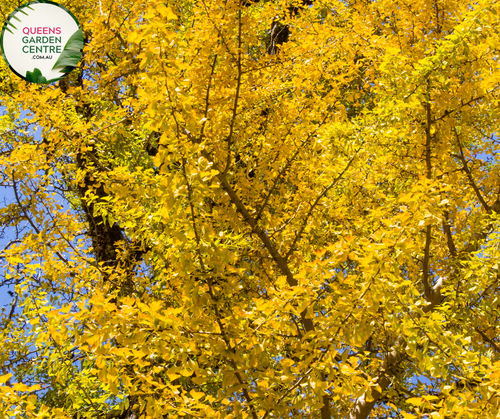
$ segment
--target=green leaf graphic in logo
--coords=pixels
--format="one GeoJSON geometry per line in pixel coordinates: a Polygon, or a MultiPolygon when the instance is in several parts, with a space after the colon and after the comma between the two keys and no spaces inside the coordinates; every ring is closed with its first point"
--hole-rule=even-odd
{"type": "Polygon", "coordinates": [[[81,53],[84,45],[83,34],[82,30],[78,29],[70,38],[66,44],[63,50],[52,69],[58,68],[61,72],[65,73],[69,73],[75,68],[79,61],[81,57],[81,53]]]}
{"type": "MultiPolygon", "coordinates": [[[[12,34],[14,34],[14,32],[9,28],[9,24],[14,30],[18,30],[18,29],[11,21],[15,19],[21,23],[23,22],[14,14],[8,19],[7,23],[6,21],[5,29],[12,34]]],[[[18,10],[18,12],[25,14],[26,16],[30,16],[28,14],[21,9],[18,10]]]]}
{"type": "Polygon", "coordinates": [[[26,81],[36,83],[47,83],[47,79],[42,75],[41,71],[37,68],[36,68],[32,71],[34,72],[27,71],[26,74],[26,81]]]}

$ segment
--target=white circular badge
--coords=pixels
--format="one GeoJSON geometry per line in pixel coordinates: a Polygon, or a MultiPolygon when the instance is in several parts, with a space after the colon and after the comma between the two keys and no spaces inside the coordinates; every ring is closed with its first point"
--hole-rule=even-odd
{"type": "Polygon", "coordinates": [[[62,78],[71,72],[77,65],[81,57],[83,48],[83,33],[78,21],[72,13],[61,5],[48,0],[37,0],[22,5],[9,15],[3,27],[0,39],[0,47],[4,60],[13,72],[28,82],[41,83],[52,83],[62,78]]]}

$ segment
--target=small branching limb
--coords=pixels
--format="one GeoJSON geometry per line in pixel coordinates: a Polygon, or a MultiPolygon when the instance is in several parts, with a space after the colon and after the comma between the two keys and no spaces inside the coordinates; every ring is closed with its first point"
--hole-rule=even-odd
{"type": "Polygon", "coordinates": [[[457,256],[457,251],[456,247],[454,243],[453,236],[451,231],[451,227],[449,213],[448,211],[444,211],[443,216],[444,214],[443,225],[443,230],[445,234],[447,242],[447,245],[451,256],[454,258],[457,256]]]}
{"type": "Polygon", "coordinates": [[[304,219],[301,227],[299,231],[295,237],[292,243],[288,252],[285,257],[285,261],[289,261],[288,260],[295,250],[295,247],[297,243],[301,238],[311,216],[316,208],[320,202],[327,194],[344,176],[353,163],[362,147],[360,147],[349,161],[345,167],[342,171],[333,181],[330,185],[329,185],[320,193],[312,204],[310,204],[310,208],[308,213],[304,219]]]}
{"type": "MultiPolygon", "coordinates": [[[[422,271],[422,280],[424,288],[424,295],[427,301],[430,301],[432,297],[429,282],[430,258],[430,249],[432,238],[432,225],[430,224],[426,226],[426,233],[424,255],[422,271]]],[[[431,129],[432,119],[430,102],[428,100],[424,105],[426,113],[426,122],[425,131],[426,143],[425,147],[426,163],[426,177],[430,180],[432,176],[431,145],[433,137],[431,129]]]]}
{"type": "Polygon", "coordinates": [[[461,161],[463,166],[463,170],[464,170],[466,174],[470,184],[474,191],[478,199],[482,206],[488,214],[491,214],[491,209],[485,200],[479,188],[474,180],[473,176],[467,161],[465,157],[462,145],[460,139],[460,137],[455,127],[452,127],[456,138],[460,153],[459,157],[461,161]]]}
{"type": "Polygon", "coordinates": [[[429,283],[429,276],[430,254],[430,248],[432,237],[431,233],[432,229],[432,225],[426,225],[426,236],[424,254],[422,273],[422,280],[424,288],[424,296],[428,302],[431,298],[431,291],[429,283]]]}
{"type": "MultiPolygon", "coordinates": [[[[270,198],[283,178],[285,174],[291,167],[305,147],[309,144],[316,134],[320,128],[324,125],[326,121],[328,116],[326,115],[323,119],[318,125],[315,130],[308,135],[297,149],[293,156],[287,159],[286,163],[283,168],[278,174],[274,180],[271,187],[268,192],[262,204],[258,210],[255,219],[257,222],[261,217],[264,210],[267,206],[270,198]]],[[[290,134],[291,128],[286,134],[284,138],[285,138],[290,134]]]]}
{"type": "Polygon", "coordinates": [[[478,327],[476,327],[475,330],[480,336],[481,334],[482,339],[487,343],[499,354],[500,354],[500,349],[498,345],[484,333],[485,332],[478,327]]]}
{"type": "MultiPolygon", "coordinates": [[[[182,168],[183,176],[187,186],[188,194],[188,202],[192,225],[197,245],[196,256],[199,264],[203,272],[209,272],[210,270],[206,265],[200,250],[201,241],[197,224],[197,220],[195,210],[193,203],[193,190],[186,171],[186,161],[185,157],[182,161],[182,168]]],[[[220,333],[228,351],[233,355],[237,354],[236,349],[231,343],[222,320],[223,316],[221,314],[217,305],[217,297],[215,293],[213,277],[209,276],[207,281],[209,294],[213,304],[216,320],[220,333]]],[[[248,385],[239,371],[239,367],[234,358],[236,357],[231,357],[229,360],[239,384],[243,387],[241,390],[244,398],[247,402],[253,419],[258,419],[258,417],[253,404],[253,400],[248,390],[248,385]]]]}
{"type": "MultiPolygon", "coordinates": [[[[257,235],[282,273],[286,278],[288,285],[292,287],[298,285],[298,281],[294,277],[285,259],[276,248],[266,232],[259,226],[256,220],[250,213],[233,188],[226,177],[225,173],[219,172],[217,177],[221,186],[229,196],[231,201],[235,206],[237,210],[243,218],[246,224],[251,228],[253,233],[257,235]]],[[[323,395],[323,405],[321,408],[321,419],[329,419],[331,416],[330,412],[329,399],[329,395],[323,395]]],[[[300,313],[302,324],[306,332],[310,332],[315,330],[314,324],[312,320],[306,316],[306,311],[300,313]]],[[[208,161],[213,163],[213,157],[203,149],[202,154],[208,161]]],[[[189,138],[193,139],[192,135],[187,132],[189,138]]]]}
{"type": "Polygon", "coordinates": [[[369,401],[366,392],[355,400],[355,405],[349,415],[349,419],[366,419],[369,415],[376,404],[382,397],[385,391],[391,383],[392,379],[396,374],[401,363],[405,358],[405,354],[404,349],[405,341],[403,337],[399,336],[391,350],[384,360],[378,376],[375,380],[377,384],[377,387],[372,387],[371,396],[369,401]]]}
{"type": "Polygon", "coordinates": [[[224,173],[227,173],[230,167],[231,162],[232,146],[234,142],[234,132],[236,121],[238,104],[240,97],[240,93],[242,82],[242,73],[243,75],[242,66],[242,16],[241,3],[238,12],[238,41],[237,64],[237,81],[233,107],[230,125],[229,129],[230,129],[227,141],[227,153],[226,164],[224,169],[224,173]]]}

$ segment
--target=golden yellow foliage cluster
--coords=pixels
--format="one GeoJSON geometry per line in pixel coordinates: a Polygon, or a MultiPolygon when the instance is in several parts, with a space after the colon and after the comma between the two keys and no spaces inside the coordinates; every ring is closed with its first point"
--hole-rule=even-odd
{"type": "MultiPolygon", "coordinates": [[[[68,0],[63,3],[81,21],[85,39],[82,62],[70,75],[53,85],[30,84],[18,78],[2,63],[0,70],[0,181],[6,197],[0,215],[6,245],[0,253],[1,284],[12,291],[12,303],[0,316],[0,418],[138,419],[143,418],[494,418],[500,415],[499,263],[500,189],[499,165],[500,5],[496,0],[326,0],[318,1],[178,0],[154,1],[68,0]]],[[[16,7],[10,0],[0,0],[3,19],[16,7]]]]}

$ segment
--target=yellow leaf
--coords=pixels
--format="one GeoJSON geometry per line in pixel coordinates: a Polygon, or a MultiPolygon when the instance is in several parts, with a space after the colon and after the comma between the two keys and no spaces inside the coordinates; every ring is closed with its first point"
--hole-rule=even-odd
{"type": "Polygon", "coordinates": [[[22,383],[16,383],[12,385],[12,388],[17,391],[26,391],[30,390],[30,387],[22,383]]]}
{"type": "Polygon", "coordinates": [[[114,381],[113,381],[109,383],[109,386],[111,391],[114,395],[118,395],[119,393],[118,387],[116,385],[114,381]]]}
{"type": "Polygon", "coordinates": [[[1,376],[0,377],[0,384],[3,384],[7,382],[13,375],[14,374],[9,373],[8,374],[1,376]]]}
{"type": "Polygon", "coordinates": [[[25,261],[22,259],[16,256],[9,256],[8,259],[9,263],[14,264],[23,264],[25,261]]]}
{"type": "Polygon", "coordinates": [[[99,335],[93,335],[85,339],[85,340],[89,346],[93,346],[99,341],[100,337],[99,335]]]}
{"type": "Polygon", "coordinates": [[[196,392],[194,389],[190,391],[190,395],[196,400],[198,400],[204,396],[206,394],[202,392],[196,392]]]}
{"type": "Polygon", "coordinates": [[[180,377],[180,375],[175,373],[167,373],[167,375],[171,381],[173,381],[180,377]]]}
{"type": "Polygon", "coordinates": [[[168,20],[178,19],[177,18],[177,16],[172,12],[171,8],[167,7],[164,5],[159,5],[161,6],[157,6],[157,9],[162,16],[168,20]]]}

